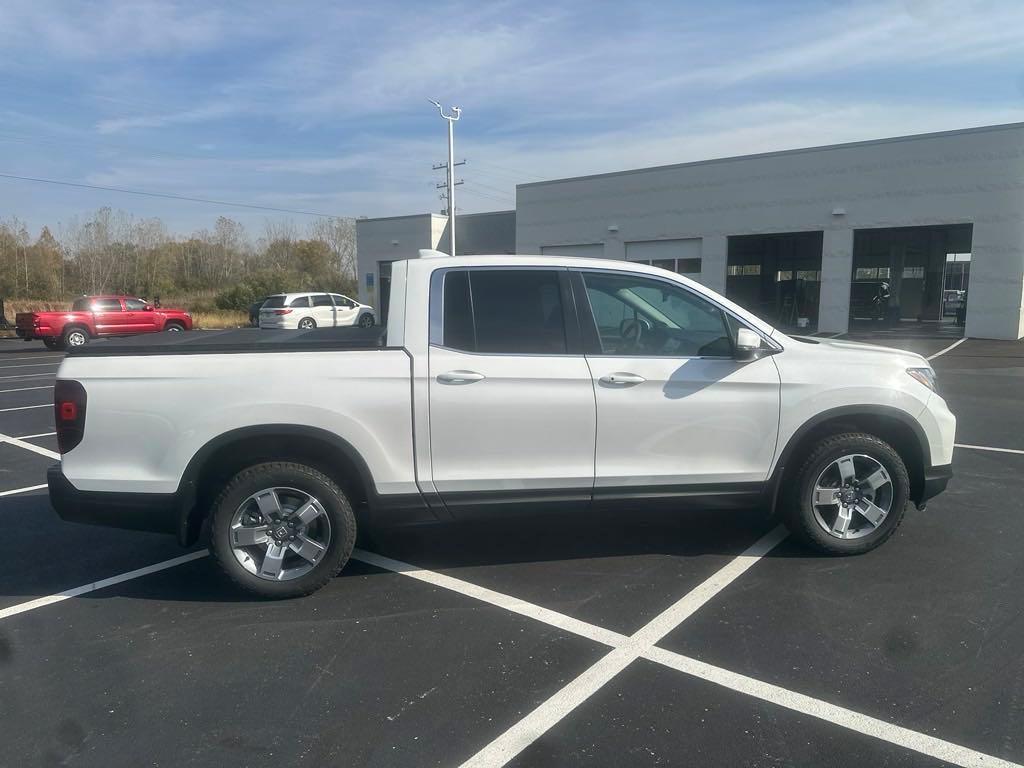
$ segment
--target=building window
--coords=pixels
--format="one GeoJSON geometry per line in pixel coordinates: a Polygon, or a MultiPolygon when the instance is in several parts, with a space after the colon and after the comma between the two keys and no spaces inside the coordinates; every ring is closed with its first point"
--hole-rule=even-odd
{"type": "Polygon", "coordinates": [[[730,276],[756,276],[761,274],[761,264],[747,264],[745,265],[732,265],[728,267],[727,274],[730,276]]]}
{"type": "Polygon", "coordinates": [[[890,277],[890,267],[870,267],[868,268],[857,268],[855,272],[855,279],[860,280],[887,279],[890,277]]]}
{"type": "Polygon", "coordinates": [[[904,267],[902,271],[902,278],[919,279],[923,279],[925,275],[925,268],[922,266],[913,266],[909,267],[904,267]]]}
{"type": "Polygon", "coordinates": [[[681,274],[700,274],[702,270],[702,258],[681,258],[677,260],[677,266],[676,271],[681,274]]]}

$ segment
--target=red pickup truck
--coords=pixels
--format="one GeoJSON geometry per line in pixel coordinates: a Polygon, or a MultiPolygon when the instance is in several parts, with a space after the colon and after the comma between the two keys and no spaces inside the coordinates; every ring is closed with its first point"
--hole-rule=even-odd
{"type": "Polygon", "coordinates": [[[157,308],[145,301],[131,296],[117,295],[82,296],[75,300],[70,312],[40,312],[18,313],[15,320],[16,334],[26,340],[41,339],[49,349],[59,349],[84,345],[92,338],[123,336],[162,331],[176,332],[192,330],[192,318],[185,310],[157,308]]]}

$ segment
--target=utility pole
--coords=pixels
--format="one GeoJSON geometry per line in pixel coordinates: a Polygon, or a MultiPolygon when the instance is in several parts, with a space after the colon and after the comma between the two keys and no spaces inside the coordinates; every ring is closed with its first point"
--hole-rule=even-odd
{"type": "MultiPolygon", "coordinates": [[[[436,101],[428,100],[437,108],[440,115],[448,124],[448,160],[446,164],[434,166],[435,170],[442,168],[447,168],[447,181],[445,185],[438,185],[438,189],[445,186],[447,195],[447,212],[449,220],[449,255],[456,256],[455,245],[456,241],[455,228],[456,218],[455,195],[455,186],[464,182],[456,182],[454,178],[454,168],[456,164],[454,160],[454,122],[459,120],[461,112],[459,107],[453,106],[449,115],[445,115],[442,105],[436,101]]],[[[457,164],[462,165],[465,161],[457,164]]]]}

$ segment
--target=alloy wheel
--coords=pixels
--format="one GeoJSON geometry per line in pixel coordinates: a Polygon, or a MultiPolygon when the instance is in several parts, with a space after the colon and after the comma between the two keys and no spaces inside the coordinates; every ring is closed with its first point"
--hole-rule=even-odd
{"type": "Polygon", "coordinates": [[[72,331],[68,336],[67,342],[69,346],[75,347],[84,345],[87,341],[86,335],[81,331],[72,331]]]}
{"type": "Polygon", "coordinates": [[[894,497],[894,485],[888,472],[878,460],[865,454],[851,454],[837,458],[824,468],[814,485],[811,502],[815,518],[819,526],[831,536],[841,539],[859,539],[872,533],[883,523],[891,510],[894,497]]]}
{"type": "Polygon", "coordinates": [[[299,578],[310,572],[322,559],[330,544],[332,533],[329,517],[323,505],[312,495],[294,488],[272,487],[252,494],[239,505],[232,518],[229,533],[229,541],[233,555],[246,570],[260,578],[270,581],[285,581],[299,578]]]}

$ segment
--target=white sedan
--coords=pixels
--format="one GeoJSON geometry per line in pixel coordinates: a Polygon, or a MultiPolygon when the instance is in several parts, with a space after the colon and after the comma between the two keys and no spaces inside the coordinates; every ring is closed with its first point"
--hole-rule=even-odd
{"type": "Polygon", "coordinates": [[[270,296],[261,306],[259,312],[259,327],[263,329],[299,329],[306,330],[318,327],[353,326],[368,328],[373,326],[376,322],[373,308],[340,294],[320,293],[288,293],[270,296]]]}

